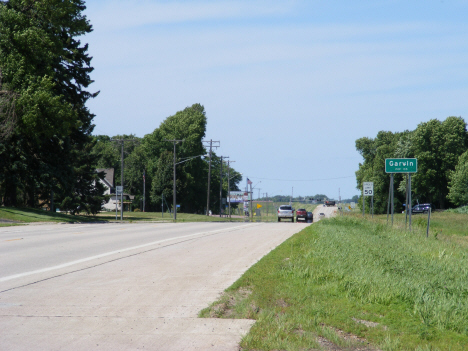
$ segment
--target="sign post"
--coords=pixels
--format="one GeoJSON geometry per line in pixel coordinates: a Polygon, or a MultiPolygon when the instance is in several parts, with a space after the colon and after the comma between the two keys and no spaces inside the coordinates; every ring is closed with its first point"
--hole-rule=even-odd
{"type": "Polygon", "coordinates": [[[409,211],[409,230],[411,231],[412,200],[411,197],[411,173],[417,173],[417,158],[389,158],[385,160],[385,172],[390,173],[391,177],[391,185],[390,183],[391,191],[391,206],[392,224],[393,226],[394,204],[394,197],[393,174],[396,173],[408,173],[408,190],[409,194],[408,198],[410,202],[406,204],[406,208],[405,210],[409,211]]]}
{"type": "Polygon", "coordinates": [[[365,210],[364,212],[365,206],[365,196],[370,196],[372,197],[371,202],[372,204],[371,209],[372,219],[373,217],[373,199],[374,193],[373,186],[373,182],[363,182],[363,217],[365,214],[365,210]]]}
{"type": "MultiPolygon", "coordinates": [[[[123,201],[123,186],[116,186],[116,221],[117,219],[118,214],[117,211],[117,207],[118,195],[121,195],[122,199],[121,200],[121,209],[122,211],[123,201]]],[[[122,218],[121,219],[122,221],[122,218]]]]}

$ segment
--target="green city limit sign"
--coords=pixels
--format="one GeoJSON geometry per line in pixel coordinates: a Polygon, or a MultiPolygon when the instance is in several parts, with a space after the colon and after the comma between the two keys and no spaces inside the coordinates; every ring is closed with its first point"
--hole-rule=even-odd
{"type": "Polygon", "coordinates": [[[391,158],[385,160],[385,172],[388,173],[417,173],[417,159],[415,158],[391,158]]]}

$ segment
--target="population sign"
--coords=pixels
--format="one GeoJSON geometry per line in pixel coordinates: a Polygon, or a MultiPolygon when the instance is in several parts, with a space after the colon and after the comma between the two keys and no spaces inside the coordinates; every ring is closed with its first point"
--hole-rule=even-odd
{"type": "Polygon", "coordinates": [[[373,196],[373,182],[363,182],[363,192],[364,196],[373,196]]]}
{"type": "Polygon", "coordinates": [[[417,173],[417,159],[415,158],[389,158],[385,160],[385,172],[388,173],[417,173]]]}

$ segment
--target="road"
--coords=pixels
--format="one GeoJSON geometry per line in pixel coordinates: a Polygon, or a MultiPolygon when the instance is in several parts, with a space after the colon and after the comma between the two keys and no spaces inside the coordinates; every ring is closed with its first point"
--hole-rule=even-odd
{"type": "Polygon", "coordinates": [[[248,320],[197,319],[198,312],[212,302],[251,266],[272,249],[305,226],[294,223],[148,223],[135,224],[48,225],[0,228],[0,350],[131,350],[138,349],[161,350],[236,350],[242,335],[247,333],[254,321],[248,320]]]}
{"type": "Polygon", "coordinates": [[[314,222],[316,222],[322,219],[326,218],[330,218],[336,216],[338,212],[338,207],[336,206],[329,206],[319,205],[314,209],[313,214],[314,222]],[[319,214],[323,214],[322,216],[319,214]]]}

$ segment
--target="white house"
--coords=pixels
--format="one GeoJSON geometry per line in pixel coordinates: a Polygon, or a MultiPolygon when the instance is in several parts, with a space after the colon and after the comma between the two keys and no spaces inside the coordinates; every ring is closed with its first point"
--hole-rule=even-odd
{"type": "MultiPolygon", "coordinates": [[[[96,172],[105,172],[105,177],[101,181],[105,187],[104,195],[111,195],[108,202],[103,204],[102,208],[106,211],[115,211],[117,205],[117,211],[120,211],[121,207],[121,198],[120,194],[116,200],[115,190],[114,173],[114,168],[109,168],[107,169],[97,169],[96,172]]],[[[127,205],[127,210],[129,210],[133,200],[135,196],[125,193],[124,192],[123,197],[124,211],[125,209],[125,205],[127,205]]]]}

